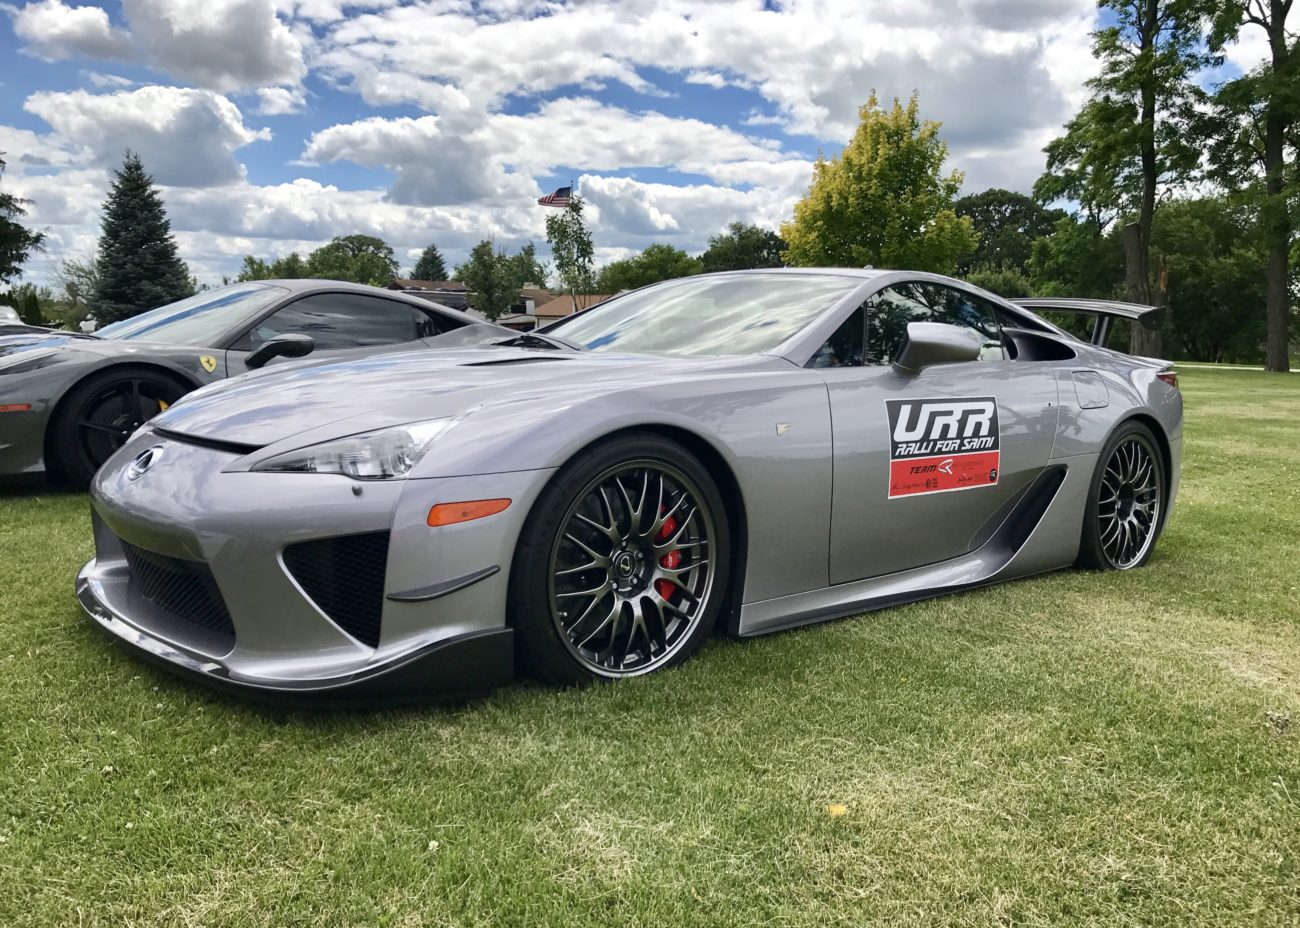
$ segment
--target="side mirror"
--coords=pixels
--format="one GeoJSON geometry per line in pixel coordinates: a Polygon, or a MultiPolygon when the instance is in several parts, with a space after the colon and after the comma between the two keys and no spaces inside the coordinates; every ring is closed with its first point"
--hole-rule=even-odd
{"type": "Polygon", "coordinates": [[[977,360],[981,353],[981,343],[977,334],[970,329],[944,323],[922,322],[910,322],[907,327],[907,338],[894,364],[905,371],[915,373],[930,365],[961,362],[977,360]]]}
{"type": "Polygon", "coordinates": [[[264,343],[246,357],[245,364],[250,370],[260,368],[273,358],[278,357],[296,358],[305,356],[314,350],[314,341],[311,336],[289,333],[275,336],[264,343]]]}

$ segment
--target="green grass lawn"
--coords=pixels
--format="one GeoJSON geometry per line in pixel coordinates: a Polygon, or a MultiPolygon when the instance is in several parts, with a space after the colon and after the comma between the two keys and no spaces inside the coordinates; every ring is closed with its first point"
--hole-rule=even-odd
{"type": "Polygon", "coordinates": [[[1300,917],[1300,377],[1196,369],[1184,375],[1188,418],[1183,493],[1150,567],[1125,575],[1066,572],[756,640],[715,642],[682,669],[619,685],[559,692],[521,684],[464,707],[321,715],[262,710],[173,679],[112,646],[84,621],[71,593],[74,573],[91,553],[85,497],[29,491],[0,495],[0,925],[512,925],[1127,925],[1298,925],[1300,917]]]}

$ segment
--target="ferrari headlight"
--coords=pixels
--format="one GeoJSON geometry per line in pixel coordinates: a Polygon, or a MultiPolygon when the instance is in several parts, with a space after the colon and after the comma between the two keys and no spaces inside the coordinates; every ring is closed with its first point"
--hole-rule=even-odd
{"type": "Polygon", "coordinates": [[[452,420],[445,418],[415,423],[337,439],[278,455],[254,466],[252,471],[338,474],[361,480],[397,479],[406,477],[422,457],[435,437],[447,428],[452,420]]]}
{"type": "Polygon", "coordinates": [[[60,353],[61,348],[39,348],[17,351],[11,354],[0,355],[0,373],[23,373],[40,368],[53,361],[51,360],[60,353]]]}

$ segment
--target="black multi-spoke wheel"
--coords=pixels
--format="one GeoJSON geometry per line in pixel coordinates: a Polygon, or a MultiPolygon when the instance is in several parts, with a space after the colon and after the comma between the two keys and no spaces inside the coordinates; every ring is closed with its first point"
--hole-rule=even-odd
{"type": "Polygon", "coordinates": [[[1132,421],[1123,425],[1111,438],[1099,459],[1091,488],[1082,541],[1080,560],[1085,566],[1103,569],[1124,570],[1140,566],[1149,558],[1162,526],[1165,498],[1165,476],[1162,458],[1149,427],[1132,421]]]}
{"type": "Polygon", "coordinates": [[[511,579],[511,611],[523,663],[539,676],[557,683],[634,676],[679,662],[700,645],[713,626],[725,591],[729,552],[726,516],[716,486],[703,466],[684,449],[655,436],[632,436],[615,440],[566,468],[542,494],[524,530],[511,579]]]}
{"type": "Polygon", "coordinates": [[[60,414],[52,426],[48,450],[53,468],[66,480],[76,486],[86,486],[99,466],[121,447],[137,428],[181,397],[190,388],[177,379],[157,371],[147,369],[125,368],[105,372],[87,379],[70,391],[61,406],[60,414]]]}

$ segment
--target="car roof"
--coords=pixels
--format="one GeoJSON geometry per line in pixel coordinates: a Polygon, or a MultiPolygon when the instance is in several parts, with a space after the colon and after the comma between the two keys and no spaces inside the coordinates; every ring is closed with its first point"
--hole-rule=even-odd
{"type": "Polygon", "coordinates": [[[299,279],[274,279],[251,281],[246,282],[252,284],[261,284],[283,288],[294,294],[326,291],[331,292],[350,292],[403,302],[425,309],[431,308],[440,313],[462,321],[467,325],[484,321],[470,314],[427,299],[408,295],[402,292],[369,285],[337,280],[312,278],[299,279]]]}
{"type": "Polygon", "coordinates": [[[836,267],[781,267],[777,268],[760,268],[715,272],[698,276],[756,275],[761,274],[839,276],[853,277],[865,280],[896,272],[890,269],[868,267],[860,268],[836,267]]]}

